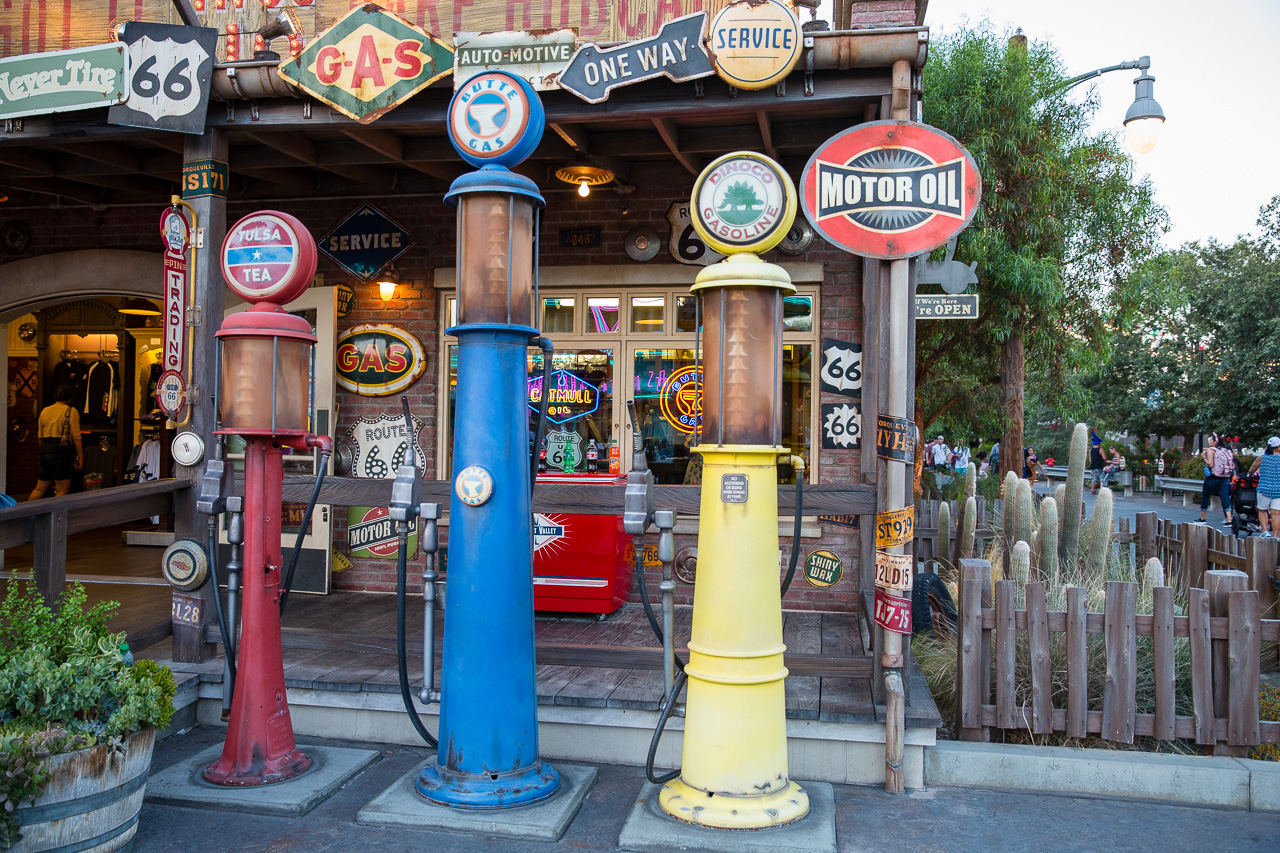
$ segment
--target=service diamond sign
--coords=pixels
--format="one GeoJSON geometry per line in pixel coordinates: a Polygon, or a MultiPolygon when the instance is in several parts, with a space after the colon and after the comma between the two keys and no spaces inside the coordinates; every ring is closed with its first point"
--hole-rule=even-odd
{"type": "Polygon", "coordinates": [[[453,50],[428,33],[373,4],[364,4],[354,9],[313,42],[297,57],[282,62],[278,69],[281,76],[340,112],[363,124],[371,123],[436,80],[450,73],[453,67],[453,50]]]}

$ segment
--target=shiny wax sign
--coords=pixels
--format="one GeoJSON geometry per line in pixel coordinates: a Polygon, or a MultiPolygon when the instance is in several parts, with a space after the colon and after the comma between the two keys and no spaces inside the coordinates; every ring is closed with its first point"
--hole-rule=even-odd
{"type": "Polygon", "coordinates": [[[337,382],[343,389],[368,396],[383,396],[397,393],[408,387],[420,377],[425,369],[425,358],[420,344],[412,334],[396,327],[387,325],[368,324],[357,326],[344,332],[338,338],[336,356],[337,382]]]}

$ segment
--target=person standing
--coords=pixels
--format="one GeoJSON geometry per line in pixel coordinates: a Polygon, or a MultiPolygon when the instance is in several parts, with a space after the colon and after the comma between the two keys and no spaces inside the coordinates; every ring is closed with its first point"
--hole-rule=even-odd
{"type": "Polygon", "coordinates": [[[1225,517],[1224,526],[1230,526],[1232,518],[1230,496],[1231,477],[1235,470],[1234,456],[1231,450],[1224,445],[1219,434],[1215,432],[1208,437],[1207,446],[1202,455],[1206,469],[1202,489],[1202,496],[1199,522],[1204,523],[1206,519],[1206,512],[1211,502],[1211,497],[1216,493],[1220,498],[1225,517]]]}
{"type": "Polygon", "coordinates": [[[1096,495],[1100,485],[1106,485],[1102,482],[1106,463],[1102,447],[1102,441],[1095,431],[1091,431],[1091,447],[1089,457],[1092,484],[1090,493],[1096,495]]]}
{"type": "Polygon", "coordinates": [[[965,476],[971,460],[970,449],[961,443],[956,445],[953,451],[955,460],[954,468],[957,475],[961,476],[965,476]]]}
{"type": "Polygon", "coordinates": [[[37,483],[30,496],[29,500],[36,500],[44,497],[52,485],[55,496],[62,496],[70,492],[72,473],[82,467],[83,454],[78,411],[69,404],[74,392],[70,385],[62,384],[55,391],[55,402],[41,411],[38,420],[38,435],[39,447],[37,483]]]}
{"type": "Polygon", "coordinates": [[[942,435],[938,435],[935,439],[927,445],[930,455],[931,462],[933,467],[936,472],[944,472],[948,471],[948,464],[950,451],[942,435]]]}
{"type": "Polygon", "coordinates": [[[1280,437],[1274,436],[1268,440],[1264,455],[1257,457],[1250,470],[1250,475],[1258,474],[1257,500],[1258,514],[1264,537],[1271,538],[1280,535],[1280,437]]]}
{"type": "Polygon", "coordinates": [[[1000,444],[997,440],[993,445],[989,453],[988,460],[989,472],[999,476],[1000,468],[1000,444]]]}

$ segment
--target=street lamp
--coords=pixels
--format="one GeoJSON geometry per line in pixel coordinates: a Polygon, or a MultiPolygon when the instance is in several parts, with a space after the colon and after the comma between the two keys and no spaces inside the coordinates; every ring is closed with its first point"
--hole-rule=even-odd
{"type": "Polygon", "coordinates": [[[1108,72],[1122,70],[1139,69],[1142,73],[1134,80],[1135,90],[1135,100],[1128,110],[1123,123],[1130,146],[1139,154],[1149,153],[1155,145],[1165,117],[1160,106],[1153,96],[1154,77],[1149,74],[1150,56],[1142,56],[1139,60],[1126,62],[1094,70],[1072,78],[1055,87],[1055,91],[1065,91],[1108,72]]]}

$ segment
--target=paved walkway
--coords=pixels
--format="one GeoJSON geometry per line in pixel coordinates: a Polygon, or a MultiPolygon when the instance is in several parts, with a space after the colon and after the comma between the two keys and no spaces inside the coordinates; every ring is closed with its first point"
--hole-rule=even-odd
{"type": "MultiPolygon", "coordinates": [[[[878,789],[836,785],[837,829],[841,851],[869,850],[910,853],[930,851],[1187,851],[1275,851],[1280,837],[1280,814],[1169,806],[1125,801],[956,789],[932,789],[894,798],[878,789]]],[[[246,815],[230,812],[144,805],[134,853],[212,853],[244,851],[326,853],[430,853],[614,851],[619,834],[645,779],[641,767],[599,765],[599,781],[564,837],[556,843],[503,840],[490,837],[363,827],[353,823],[357,811],[429,755],[428,751],[395,747],[385,750],[381,760],[304,818],[292,819],[246,815]]],[[[158,743],[152,769],[160,770],[221,741],[224,729],[198,728],[188,733],[158,743]]]]}
{"type": "MultiPolygon", "coordinates": [[[[1194,496],[1192,505],[1184,508],[1180,497],[1171,499],[1169,503],[1162,503],[1160,493],[1136,493],[1130,498],[1124,497],[1122,491],[1114,491],[1114,517],[1127,517],[1131,519],[1139,512],[1156,511],[1160,518],[1180,522],[1191,522],[1199,520],[1199,500],[1200,494],[1198,489],[1194,496]]],[[[1091,495],[1086,483],[1084,498],[1087,514],[1091,517],[1096,496],[1091,495]]],[[[1205,515],[1210,524],[1220,524],[1224,517],[1221,511],[1213,510],[1205,515]]],[[[1044,482],[1036,484],[1036,492],[1040,494],[1051,494],[1056,487],[1056,483],[1050,488],[1044,482]]]]}

